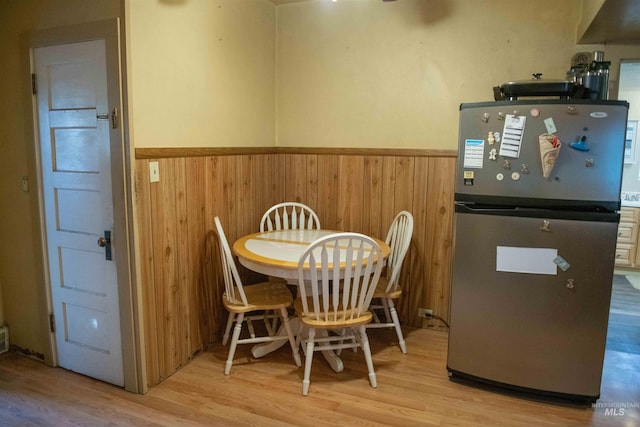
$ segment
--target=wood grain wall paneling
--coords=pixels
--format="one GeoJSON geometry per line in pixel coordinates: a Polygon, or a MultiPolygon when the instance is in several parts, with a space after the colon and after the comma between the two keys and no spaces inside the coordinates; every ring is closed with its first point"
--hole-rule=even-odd
{"type": "MultiPolygon", "coordinates": [[[[414,166],[414,180],[416,184],[413,188],[413,205],[411,211],[414,218],[414,233],[409,252],[406,257],[401,276],[402,283],[427,283],[427,273],[432,268],[424,260],[430,260],[428,251],[427,226],[430,205],[428,190],[431,184],[429,180],[429,173],[431,165],[428,158],[416,158],[414,166]]],[[[427,297],[431,284],[428,286],[416,286],[403,288],[403,296],[398,310],[400,314],[401,322],[414,326],[423,326],[423,320],[417,317],[418,308],[431,308],[427,297]]]]}
{"type": "Polygon", "coordinates": [[[186,357],[190,357],[195,352],[202,347],[202,339],[200,325],[199,304],[201,285],[201,254],[206,234],[206,195],[205,190],[207,158],[186,158],[186,170],[190,172],[185,176],[186,198],[185,204],[187,228],[186,239],[188,260],[185,266],[185,284],[187,292],[188,303],[186,309],[186,322],[188,326],[184,332],[188,340],[186,357]]]}
{"type": "Polygon", "coordinates": [[[284,172],[284,167],[279,165],[283,163],[280,155],[269,154],[256,157],[255,174],[253,178],[255,182],[255,188],[256,192],[254,196],[256,203],[255,210],[256,220],[253,224],[254,228],[259,223],[265,211],[273,205],[272,200],[283,200],[284,196],[284,189],[278,183],[283,182],[284,172]]]}
{"type": "Polygon", "coordinates": [[[338,178],[339,184],[337,193],[338,211],[338,216],[336,226],[338,230],[358,232],[362,230],[363,199],[364,187],[364,158],[361,156],[340,156],[339,161],[338,178]]]}
{"type": "Polygon", "coordinates": [[[328,229],[335,228],[338,221],[338,205],[337,201],[338,187],[338,156],[318,156],[317,164],[318,176],[317,180],[318,196],[318,203],[315,210],[319,217],[322,227],[328,229]]]}
{"type": "MultiPolygon", "coordinates": [[[[225,181],[223,177],[223,164],[224,156],[205,157],[206,164],[204,188],[205,192],[205,223],[204,228],[205,232],[204,239],[201,243],[202,247],[200,261],[201,281],[199,291],[203,298],[200,302],[199,309],[206,312],[200,314],[200,327],[202,349],[218,337],[219,326],[226,317],[226,312],[221,302],[221,296],[224,291],[224,285],[221,271],[220,256],[217,237],[215,233],[214,217],[219,216],[223,225],[227,229],[229,225],[229,215],[225,207],[224,196],[225,181]]],[[[198,235],[192,237],[198,240],[198,235]]]]}
{"type": "Polygon", "coordinates": [[[149,160],[136,160],[136,167],[135,184],[136,194],[135,198],[137,215],[136,222],[139,237],[138,242],[138,255],[140,271],[142,300],[145,305],[142,310],[143,316],[144,343],[146,359],[146,368],[149,386],[159,383],[160,373],[157,333],[156,299],[158,296],[156,291],[154,250],[153,241],[154,237],[152,223],[153,216],[151,197],[151,190],[149,180],[149,160]]]}
{"type": "Polygon", "coordinates": [[[425,283],[431,284],[427,288],[427,307],[433,308],[434,312],[445,319],[449,319],[450,286],[453,239],[452,235],[453,225],[455,163],[455,158],[450,159],[429,159],[429,169],[427,193],[427,200],[430,205],[426,212],[426,234],[425,239],[427,247],[426,259],[429,260],[427,275],[425,283]]]}
{"type": "Polygon", "coordinates": [[[240,210],[238,197],[240,192],[235,189],[242,184],[238,181],[240,174],[241,165],[239,161],[243,156],[226,156],[221,158],[221,172],[220,176],[223,181],[223,185],[222,204],[216,207],[226,214],[225,222],[222,223],[228,236],[235,236],[240,235],[238,223],[242,221],[242,216],[244,213],[240,210]]]}
{"type": "Polygon", "coordinates": [[[177,368],[170,363],[175,351],[175,343],[172,339],[175,335],[175,313],[174,306],[175,302],[174,287],[176,280],[176,235],[178,228],[175,212],[176,201],[175,170],[176,160],[159,159],[159,168],[161,181],[151,186],[152,218],[148,219],[152,224],[153,244],[154,276],[156,291],[156,305],[155,309],[158,347],[155,352],[160,348],[158,361],[161,381],[165,378],[177,368]]]}
{"type": "Polygon", "coordinates": [[[368,184],[363,187],[362,219],[363,223],[363,228],[361,231],[365,234],[384,240],[387,233],[383,231],[383,226],[381,214],[381,208],[384,203],[387,202],[384,198],[382,186],[382,174],[383,168],[381,156],[367,156],[364,160],[363,182],[368,184]]]}
{"type": "MultiPolygon", "coordinates": [[[[192,171],[185,176],[185,187],[186,209],[185,216],[187,232],[185,236],[204,236],[204,192],[202,186],[204,179],[204,159],[196,158],[186,158],[186,170],[192,171]]],[[[195,345],[197,351],[200,342],[198,313],[196,308],[198,304],[197,295],[199,274],[196,270],[199,263],[199,243],[197,239],[188,238],[186,242],[187,262],[184,268],[187,303],[187,314],[185,319],[187,326],[185,333],[188,338],[186,348],[190,358],[193,353],[195,345]]]]}
{"type": "Polygon", "coordinates": [[[192,313],[192,293],[195,289],[195,281],[191,273],[191,266],[194,261],[191,254],[192,236],[199,232],[198,227],[193,232],[189,227],[190,223],[188,215],[189,211],[197,210],[197,201],[188,197],[189,190],[188,181],[197,171],[188,157],[176,162],[176,183],[177,187],[176,204],[176,215],[179,226],[179,232],[177,236],[178,260],[177,264],[178,274],[176,302],[176,345],[177,349],[173,363],[177,367],[183,366],[186,361],[190,360],[193,353],[191,321],[192,313]]]}
{"type": "Polygon", "coordinates": [[[388,228],[396,215],[395,206],[396,180],[396,157],[389,156],[383,158],[382,193],[382,197],[383,201],[381,205],[381,232],[388,228]]]}
{"type": "MultiPolygon", "coordinates": [[[[236,154],[230,151],[214,155],[173,156],[153,159],[159,162],[161,180],[157,183],[149,183],[147,158],[136,159],[136,188],[137,218],[142,283],[146,360],[149,387],[159,383],[189,361],[194,354],[219,338],[227,316],[220,300],[224,288],[220,272],[220,260],[213,220],[214,216],[219,216],[230,244],[240,236],[257,231],[262,214],[270,205],[287,200],[299,201],[309,205],[318,213],[323,228],[360,232],[384,239],[388,228],[398,211],[406,209],[414,215],[415,224],[413,241],[400,278],[405,293],[397,307],[403,324],[411,326],[437,327],[416,317],[418,307],[431,308],[436,315],[448,319],[452,226],[454,155],[392,155],[388,152],[368,155],[361,150],[352,154],[336,152],[264,152],[259,151],[236,154]]],[[[239,266],[243,280],[248,283],[260,280],[260,276],[239,266]]]]}

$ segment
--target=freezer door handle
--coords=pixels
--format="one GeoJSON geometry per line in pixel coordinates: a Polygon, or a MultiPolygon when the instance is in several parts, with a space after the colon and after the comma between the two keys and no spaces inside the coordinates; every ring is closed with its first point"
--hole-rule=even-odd
{"type": "Polygon", "coordinates": [[[549,221],[549,225],[543,223],[539,226],[541,231],[550,231],[550,220],[560,220],[564,219],[569,220],[585,221],[608,222],[618,223],[620,218],[620,214],[616,212],[603,212],[561,209],[550,209],[510,206],[496,206],[472,204],[468,204],[457,202],[455,205],[455,213],[485,215],[538,218],[549,221]]]}

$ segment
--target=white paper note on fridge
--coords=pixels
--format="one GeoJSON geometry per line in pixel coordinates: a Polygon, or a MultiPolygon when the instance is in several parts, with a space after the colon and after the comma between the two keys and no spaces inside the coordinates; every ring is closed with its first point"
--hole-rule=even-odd
{"type": "Polygon", "coordinates": [[[558,249],[497,246],[496,259],[496,271],[536,274],[557,275],[557,265],[554,261],[558,254],[558,249]]]}

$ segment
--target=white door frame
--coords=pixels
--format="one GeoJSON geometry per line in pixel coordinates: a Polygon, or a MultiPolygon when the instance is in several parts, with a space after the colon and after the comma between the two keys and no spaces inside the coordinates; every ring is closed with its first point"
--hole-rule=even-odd
{"type": "MultiPolygon", "coordinates": [[[[124,388],[130,392],[143,393],[147,391],[139,305],[139,295],[136,284],[136,277],[133,224],[133,193],[131,160],[133,156],[133,150],[129,143],[124,72],[124,50],[119,19],[114,19],[32,32],[21,37],[21,49],[23,70],[31,70],[25,77],[24,93],[28,111],[24,118],[31,116],[33,120],[25,125],[33,143],[27,151],[32,176],[37,177],[37,209],[32,210],[33,223],[36,229],[36,238],[41,249],[42,271],[43,281],[46,285],[45,301],[41,301],[43,307],[47,307],[48,312],[42,315],[48,329],[48,317],[53,311],[50,280],[47,265],[47,247],[41,165],[37,107],[35,96],[31,90],[31,75],[34,71],[33,48],[100,39],[105,39],[109,106],[110,110],[117,105],[119,113],[119,127],[110,131],[112,185],[114,216],[114,228],[116,235],[128,237],[114,241],[117,269],[124,378],[124,388]]],[[[48,345],[51,350],[49,363],[54,366],[58,365],[54,333],[50,332],[48,345]]]]}

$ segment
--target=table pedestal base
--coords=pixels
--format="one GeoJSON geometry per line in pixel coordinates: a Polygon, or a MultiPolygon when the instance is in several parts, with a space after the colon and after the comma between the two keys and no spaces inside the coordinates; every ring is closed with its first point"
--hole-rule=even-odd
{"type": "MultiPolygon", "coordinates": [[[[289,342],[286,340],[279,340],[253,346],[251,351],[253,358],[260,358],[278,349],[289,342]]],[[[338,373],[343,371],[344,367],[343,362],[332,350],[325,350],[321,352],[327,362],[334,371],[338,373]]],[[[290,321],[291,328],[295,331],[300,329],[300,323],[298,318],[291,318],[290,321]]],[[[325,336],[328,334],[327,330],[319,329],[317,335],[318,337],[325,336]]],[[[286,335],[286,332],[282,326],[277,332],[277,336],[286,335]]]]}

